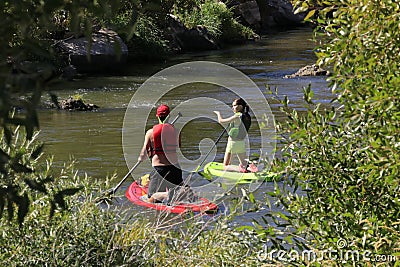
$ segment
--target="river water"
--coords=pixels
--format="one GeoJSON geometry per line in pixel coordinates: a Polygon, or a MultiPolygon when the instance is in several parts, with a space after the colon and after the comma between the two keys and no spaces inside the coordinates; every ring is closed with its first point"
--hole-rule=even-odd
{"type": "MultiPolygon", "coordinates": [[[[268,85],[278,90],[280,96],[288,95],[292,107],[303,109],[302,88],[311,84],[318,102],[327,103],[333,98],[327,86],[326,77],[306,77],[290,79],[283,79],[285,75],[294,73],[303,66],[315,63],[316,58],[312,50],[315,46],[310,29],[296,29],[265,37],[253,43],[230,47],[217,51],[200,52],[180,55],[161,63],[131,64],[118,74],[105,76],[95,75],[89,76],[69,82],[54,84],[50,89],[61,99],[74,95],[81,95],[86,102],[93,103],[101,108],[95,112],[72,112],[44,109],[39,111],[40,121],[40,139],[46,143],[45,152],[54,155],[55,169],[72,157],[77,160],[76,168],[95,178],[102,178],[115,172],[121,179],[137,159],[145,128],[129,136],[136,145],[131,149],[138,152],[127,155],[122,146],[122,137],[125,112],[134,94],[146,79],[158,72],[176,64],[193,61],[208,61],[226,64],[244,73],[262,90],[268,85]],[[123,153],[128,159],[128,167],[123,153]]],[[[199,145],[210,144],[210,140],[216,140],[222,128],[208,119],[189,122],[182,130],[182,155],[186,158],[199,161],[200,154],[199,145]]],[[[210,85],[188,84],[161,96],[161,102],[175,106],[191,98],[208,97],[230,104],[236,95],[217,86],[210,85]]],[[[285,119],[279,111],[279,106],[267,93],[263,93],[269,104],[276,121],[281,121],[285,119]]],[[[214,157],[216,161],[222,161],[226,139],[224,137],[218,144],[214,157]]],[[[254,193],[258,199],[263,199],[266,191],[274,189],[272,184],[264,184],[254,193]]],[[[133,172],[134,177],[138,177],[150,170],[150,164],[146,162],[133,172]]],[[[241,224],[250,223],[255,214],[250,213],[239,218],[241,224]]],[[[258,138],[252,139],[252,135],[257,136],[256,127],[250,131],[251,144],[257,146],[258,138]]],[[[156,122],[152,112],[145,129],[156,122]]],[[[194,181],[201,184],[206,183],[201,176],[195,176],[194,181]]],[[[144,118],[129,118],[134,123],[142,123],[144,118]]],[[[129,181],[121,187],[119,192],[121,196],[128,185],[129,181]]],[[[189,165],[186,170],[195,169],[197,165],[189,165]]],[[[141,103],[145,108],[150,103],[141,103]]],[[[49,101],[45,94],[44,101],[49,101]]],[[[216,115],[209,111],[211,117],[216,115]]],[[[142,208],[132,207],[138,211],[142,208]]],[[[251,91],[247,97],[252,97],[251,91]]]]}

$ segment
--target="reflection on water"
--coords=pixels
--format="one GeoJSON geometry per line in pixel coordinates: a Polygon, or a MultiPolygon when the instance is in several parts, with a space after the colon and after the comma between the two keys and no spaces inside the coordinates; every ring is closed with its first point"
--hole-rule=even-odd
{"type": "MultiPolygon", "coordinates": [[[[242,46],[229,48],[219,51],[195,53],[180,55],[166,63],[133,65],[127,67],[120,76],[102,77],[87,77],[80,80],[55,85],[50,89],[62,99],[77,94],[81,94],[86,102],[97,104],[101,108],[95,112],[71,112],[51,110],[40,110],[41,133],[40,137],[46,144],[46,152],[53,154],[56,166],[60,166],[73,155],[78,162],[76,167],[94,177],[101,178],[116,172],[122,178],[128,170],[125,161],[122,148],[122,126],[126,107],[137,89],[148,77],[163,69],[176,64],[196,60],[213,61],[229,65],[243,72],[263,91],[267,84],[273,88],[277,87],[280,96],[288,95],[292,107],[303,108],[302,96],[302,88],[310,84],[315,93],[315,97],[319,102],[328,103],[332,98],[324,77],[313,77],[289,79],[282,79],[285,75],[294,73],[301,67],[315,62],[315,57],[312,51],[314,44],[311,40],[311,31],[300,29],[265,38],[259,41],[242,46]]],[[[185,125],[182,131],[182,154],[188,159],[198,159],[199,153],[199,143],[206,138],[216,140],[222,129],[217,123],[203,120],[197,120],[185,125]]],[[[236,97],[233,93],[215,86],[193,84],[189,84],[183,87],[174,89],[162,97],[162,102],[174,106],[188,99],[198,97],[208,97],[216,99],[228,104],[236,97]]],[[[270,96],[265,93],[276,120],[283,120],[276,103],[270,100],[270,96]]],[[[226,141],[224,137],[217,146],[216,161],[222,160],[226,141]]],[[[135,172],[136,177],[148,171],[151,163],[145,161],[135,172]]],[[[135,134],[136,141],[142,142],[145,129],[135,134]]],[[[250,136],[257,136],[258,128],[256,122],[250,131],[250,136]]],[[[260,140],[256,138],[250,140],[252,145],[256,148],[260,140]]],[[[147,128],[157,120],[150,118],[147,124],[147,128]]],[[[269,188],[255,192],[262,195],[264,190],[271,190],[269,188]]],[[[135,161],[138,155],[130,155],[135,161]]],[[[248,99],[252,97],[251,91],[249,91],[248,99]]],[[[42,98],[47,101],[47,95],[42,98]]],[[[147,103],[138,103],[139,106],[147,103]]],[[[215,115],[209,110],[211,116],[215,115]]]]}

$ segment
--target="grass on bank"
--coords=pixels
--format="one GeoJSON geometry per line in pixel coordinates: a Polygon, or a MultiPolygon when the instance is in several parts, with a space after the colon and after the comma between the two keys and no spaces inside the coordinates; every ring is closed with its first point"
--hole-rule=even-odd
{"type": "MultiPolygon", "coordinates": [[[[52,158],[40,159],[41,155],[33,160],[28,155],[23,162],[32,168],[33,172],[14,174],[12,183],[18,184],[22,194],[29,193],[29,206],[28,211],[22,222],[18,224],[17,214],[7,218],[6,214],[11,204],[17,212],[18,209],[15,203],[7,202],[0,219],[0,262],[2,266],[241,266],[254,266],[258,263],[257,253],[262,243],[256,236],[246,231],[239,231],[230,225],[231,216],[211,217],[204,218],[200,216],[171,217],[161,213],[151,219],[132,213],[131,209],[116,205],[107,205],[96,201],[106,189],[111,187],[110,183],[114,178],[98,180],[78,173],[73,163],[65,164],[59,171],[52,167],[52,158]],[[51,181],[43,185],[42,192],[31,188],[26,182],[26,178],[39,183],[45,177],[52,177],[51,181]],[[63,201],[54,202],[54,195],[71,188],[79,188],[75,193],[63,197],[63,201]]],[[[22,132],[18,128],[15,133],[19,136],[11,147],[2,141],[3,148],[8,147],[11,155],[23,150],[26,156],[40,144],[34,139],[26,143],[22,132]]],[[[3,189],[6,185],[6,179],[0,180],[3,189]]]]}
{"type": "Polygon", "coordinates": [[[204,26],[210,34],[223,42],[230,43],[241,41],[250,40],[258,37],[257,36],[252,29],[241,24],[235,19],[232,10],[229,8],[222,2],[210,0],[194,0],[192,9],[187,9],[187,6],[181,7],[175,4],[173,11],[174,15],[180,19],[186,27],[190,29],[198,25],[204,26]]]}
{"type": "Polygon", "coordinates": [[[221,43],[236,43],[259,38],[252,29],[241,24],[235,19],[232,10],[222,2],[211,0],[197,0],[187,2],[175,1],[167,5],[159,7],[161,9],[140,13],[133,7],[126,7],[120,11],[118,15],[109,22],[110,26],[117,31],[127,44],[130,56],[136,58],[152,60],[159,58],[164,58],[172,53],[170,45],[171,37],[169,32],[171,31],[166,23],[166,18],[170,12],[174,15],[189,29],[201,25],[205,27],[208,33],[221,43]],[[134,27],[132,27],[132,20],[136,21],[134,27]]]}

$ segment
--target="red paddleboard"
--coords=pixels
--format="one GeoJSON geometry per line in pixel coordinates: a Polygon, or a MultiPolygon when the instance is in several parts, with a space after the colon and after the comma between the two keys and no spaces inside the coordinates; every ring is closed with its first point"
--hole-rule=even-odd
{"type": "Polygon", "coordinates": [[[186,202],[178,202],[171,205],[167,205],[163,203],[150,203],[141,199],[142,195],[147,195],[147,189],[149,188],[140,185],[136,182],[133,182],[128,188],[125,195],[132,202],[137,205],[157,210],[180,214],[187,212],[198,212],[213,213],[218,210],[218,206],[214,203],[210,202],[207,198],[198,198],[198,201],[192,203],[186,202]]]}

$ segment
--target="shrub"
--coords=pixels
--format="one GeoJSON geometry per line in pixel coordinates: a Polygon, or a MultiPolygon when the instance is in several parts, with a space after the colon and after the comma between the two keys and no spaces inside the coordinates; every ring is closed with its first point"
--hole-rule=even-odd
{"type": "Polygon", "coordinates": [[[6,194],[2,192],[1,199],[7,210],[9,221],[4,218],[0,218],[1,231],[0,248],[0,262],[7,266],[35,266],[39,265],[66,266],[74,265],[78,262],[97,263],[104,253],[101,253],[105,246],[103,242],[109,240],[109,229],[113,227],[113,217],[108,212],[103,212],[89,200],[96,183],[89,183],[89,179],[82,180],[73,168],[73,164],[65,165],[57,175],[52,168],[52,159],[41,160],[41,144],[36,141],[37,132],[33,137],[29,142],[18,127],[15,131],[14,142],[8,145],[2,140],[2,145],[7,147],[7,151],[11,158],[12,164],[19,164],[10,167],[7,177],[1,177],[1,188],[6,194]],[[16,206],[18,210],[18,221],[13,220],[16,206]],[[18,188],[19,192],[9,190],[11,188],[18,188]],[[80,195],[75,195],[78,191],[82,191],[80,195]],[[18,165],[18,171],[15,170],[18,165]]]}
{"type": "MultiPolygon", "coordinates": [[[[168,216],[164,213],[160,213],[151,222],[143,216],[134,214],[130,209],[124,209],[119,205],[109,206],[97,200],[108,200],[107,195],[99,192],[104,188],[110,188],[110,179],[97,180],[80,174],[74,167],[74,162],[67,163],[60,169],[56,170],[52,165],[52,158],[42,159],[41,144],[35,140],[39,133],[35,133],[31,141],[27,141],[22,130],[15,128],[13,142],[9,145],[2,139],[3,148],[12,158],[11,162],[19,162],[18,168],[30,168],[32,172],[14,172],[10,169],[8,179],[1,179],[3,190],[9,182],[15,184],[28,202],[23,208],[24,213],[20,220],[7,220],[0,217],[0,261],[3,266],[119,266],[123,265],[154,266],[164,265],[171,266],[189,266],[238,265],[242,263],[254,263],[258,261],[256,254],[260,246],[258,238],[249,232],[236,230],[230,224],[230,220],[237,212],[233,211],[230,216],[220,218],[210,216],[205,218],[200,215],[168,216]]],[[[6,196],[6,207],[10,215],[10,208],[17,204],[9,201],[8,193],[0,197],[6,196]]],[[[238,199],[239,205],[243,199],[238,199]]]]}
{"type": "Polygon", "coordinates": [[[192,28],[198,25],[201,25],[207,28],[208,32],[215,37],[227,42],[236,40],[251,39],[255,37],[256,35],[251,29],[244,26],[237,22],[233,17],[233,13],[224,3],[212,0],[200,1],[201,0],[195,2],[195,7],[192,9],[188,9],[175,5],[174,10],[175,14],[184,24],[187,28],[192,28]]]}
{"type": "Polygon", "coordinates": [[[114,19],[110,21],[110,27],[116,30],[127,45],[130,55],[137,58],[158,59],[165,57],[168,52],[167,40],[163,36],[163,32],[157,24],[160,23],[159,18],[150,17],[150,14],[139,14],[133,7],[123,9],[114,19]]]}
{"type": "MultiPolygon", "coordinates": [[[[288,117],[287,123],[280,125],[282,137],[281,141],[283,157],[277,161],[275,168],[283,173],[286,180],[285,187],[276,187],[275,192],[271,193],[283,207],[285,212],[270,213],[278,225],[261,231],[275,243],[270,248],[297,249],[310,249],[315,252],[332,251],[340,252],[357,251],[359,259],[338,258],[338,254],[319,258],[318,262],[298,259],[296,264],[308,264],[318,266],[322,264],[332,264],[343,266],[355,264],[376,264],[375,260],[382,256],[390,260],[381,264],[392,264],[396,259],[400,245],[400,225],[398,220],[400,212],[399,185],[400,181],[399,138],[400,105],[398,85],[399,81],[399,47],[392,42],[400,38],[397,30],[398,4],[391,1],[330,1],[316,4],[323,8],[319,10],[317,33],[323,35],[323,44],[317,50],[318,64],[329,64],[334,70],[329,84],[336,96],[335,104],[325,109],[313,102],[313,93],[310,87],[304,89],[304,98],[308,108],[306,113],[291,109],[287,98],[281,100],[282,109],[288,117]],[[291,244],[289,248],[284,246],[285,242],[291,244]]],[[[313,8],[315,8],[315,1],[309,1],[313,8]]],[[[309,17],[316,15],[312,10],[309,17]]]]}
{"type": "MultiPolygon", "coordinates": [[[[49,213],[51,218],[57,207],[66,209],[65,198],[76,193],[80,189],[77,187],[63,188],[59,187],[54,184],[54,178],[49,172],[49,165],[46,170],[42,170],[39,161],[42,154],[43,144],[36,141],[38,133],[35,133],[29,141],[26,137],[25,131],[19,127],[16,127],[11,138],[6,138],[4,130],[1,135],[0,142],[0,148],[4,152],[2,169],[0,175],[0,193],[0,219],[3,215],[6,209],[9,221],[13,220],[16,214],[20,226],[28,214],[30,206],[36,197],[41,194],[47,197],[50,205],[49,213]]],[[[14,120],[19,118],[13,115],[14,120]]]]}
{"type": "MultiPolygon", "coordinates": [[[[124,209],[119,206],[109,206],[104,203],[97,203],[100,189],[109,186],[109,180],[100,181],[86,176],[79,176],[72,163],[64,166],[56,178],[57,186],[62,188],[82,186],[82,190],[77,194],[66,199],[66,204],[69,208],[57,213],[49,220],[48,210],[52,207],[47,200],[47,196],[38,194],[32,197],[32,208],[21,225],[12,221],[0,220],[0,262],[5,266],[192,266],[237,266],[241,265],[254,266],[259,263],[258,252],[262,250],[260,239],[249,231],[235,229],[230,220],[237,212],[233,211],[232,216],[214,217],[204,217],[200,215],[170,216],[161,212],[149,219],[133,213],[130,209],[124,209]]],[[[51,172],[51,160],[48,160],[45,172],[51,172]]]]}
{"type": "MultiPolygon", "coordinates": [[[[0,28],[2,39],[0,43],[0,128],[2,136],[2,147],[0,151],[0,216],[3,216],[4,206],[11,220],[16,215],[19,222],[22,223],[31,202],[26,186],[35,191],[41,191],[46,194],[44,185],[51,183],[51,178],[43,177],[39,179],[30,165],[40,153],[40,149],[27,152],[34,156],[32,160],[27,160],[30,156],[21,151],[14,155],[9,155],[6,151],[15,140],[23,145],[17,149],[24,147],[23,141],[13,139],[13,132],[18,125],[25,128],[26,144],[32,139],[34,132],[39,126],[39,121],[36,109],[39,104],[44,89],[48,83],[58,78],[57,66],[55,49],[48,39],[49,34],[63,31],[67,26],[70,33],[78,35],[82,33],[89,37],[93,29],[93,24],[98,21],[106,21],[120,9],[121,1],[110,0],[104,1],[100,4],[96,1],[27,1],[1,1],[0,18],[7,27],[0,28]],[[15,107],[20,111],[13,117],[15,107]]],[[[66,190],[54,195],[53,202],[62,206],[64,195],[72,194],[72,190],[66,190]]],[[[52,99],[56,99],[53,94],[52,99]]]]}

